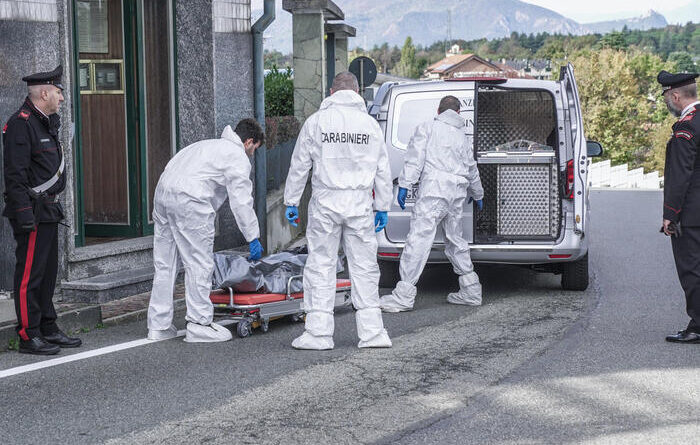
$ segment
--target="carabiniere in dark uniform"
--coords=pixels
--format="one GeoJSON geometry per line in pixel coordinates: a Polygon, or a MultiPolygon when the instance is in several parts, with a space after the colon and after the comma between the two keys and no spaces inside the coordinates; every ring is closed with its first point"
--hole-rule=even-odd
{"type": "Polygon", "coordinates": [[[61,119],[56,113],[63,99],[61,82],[62,70],[61,65],[51,72],[34,74],[23,78],[29,88],[30,93],[18,111],[10,117],[3,129],[5,204],[3,215],[9,219],[16,242],[16,265],[13,288],[18,324],[17,330],[20,338],[20,352],[45,355],[57,354],[61,347],[76,347],[81,345],[80,339],[70,338],[60,331],[56,323],[57,315],[52,301],[57,277],[58,255],[58,223],[65,217],[57,195],[64,190],[66,183],[64,172],[64,157],[58,134],[61,119]]]}
{"type": "Polygon", "coordinates": [[[675,334],[666,337],[666,341],[682,343],[700,343],[700,103],[697,99],[697,87],[695,83],[698,74],[692,73],[672,74],[662,70],[657,79],[662,86],[664,98],[670,111],[680,119],[672,126],[673,134],[666,147],[666,161],[664,175],[664,203],[663,207],[664,231],[671,236],[673,253],[680,282],[685,294],[687,312],[691,320],[686,329],[675,334]]]}

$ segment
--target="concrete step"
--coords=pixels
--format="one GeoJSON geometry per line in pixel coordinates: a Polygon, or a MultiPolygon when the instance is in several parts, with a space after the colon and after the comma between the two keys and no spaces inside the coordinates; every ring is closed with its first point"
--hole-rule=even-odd
{"type": "Polygon", "coordinates": [[[16,315],[14,303],[14,299],[0,299],[0,327],[7,322],[14,322],[16,319],[16,315]]]}
{"type": "Polygon", "coordinates": [[[151,265],[146,267],[132,268],[121,271],[106,273],[71,281],[65,281],[61,282],[62,297],[63,301],[102,303],[133,295],[139,294],[150,290],[154,274],[154,269],[151,265]]]}
{"type": "Polygon", "coordinates": [[[116,272],[128,269],[144,268],[152,264],[152,255],[153,237],[149,236],[99,244],[78,248],[70,254],[68,263],[67,280],[71,282],[94,276],[116,272]]]}

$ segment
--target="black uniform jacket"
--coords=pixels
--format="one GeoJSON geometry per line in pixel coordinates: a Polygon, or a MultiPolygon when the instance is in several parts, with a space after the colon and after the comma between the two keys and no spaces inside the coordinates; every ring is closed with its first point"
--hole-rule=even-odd
{"type": "Polygon", "coordinates": [[[5,185],[5,207],[3,213],[15,226],[25,226],[42,222],[59,222],[64,216],[62,207],[55,196],[65,189],[65,173],[40,199],[33,199],[30,188],[43,184],[55,175],[58,170],[63,155],[58,136],[60,121],[58,114],[53,114],[47,117],[34,107],[31,101],[27,98],[21,108],[11,117],[3,128],[4,177],[5,185]]]}
{"type": "Polygon", "coordinates": [[[680,221],[681,226],[700,227],[700,104],[696,104],[695,108],[676,122],[673,126],[673,135],[667,144],[664,177],[664,202],[663,217],[674,222],[680,221]]]}

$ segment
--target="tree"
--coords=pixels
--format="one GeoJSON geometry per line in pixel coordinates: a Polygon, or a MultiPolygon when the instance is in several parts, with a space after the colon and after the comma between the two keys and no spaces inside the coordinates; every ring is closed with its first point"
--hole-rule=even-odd
{"type": "Polygon", "coordinates": [[[692,56],[688,52],[682,51],[676,51],[669,54],[668,61],[675,65],[675,71],[684,72],[696,72],[697,69],[694,62],[692,56]]]}
{"type": "Polygon", "coordinates": [[[629,163],[633,166],[640,164],[638,152],[650,149],[650,144],[643,126],[643,122],[648,122],[651,109],[646,97],[640,95],[635,76],[628,63],[628,56],[625,52],[608,49],[597,51],[584,51],[573,57],[572,62],[576,69],[576,75],[583,113],[586,136],[601,143],[606,148],[605,157],[611,159],[614,164],[629,163]]]}
{"type": "Polygon", "coordinates": [[[604,35],[600,42],[600,46],[603,48],[609,48],[615,50],[625,50],[628,46],[625,36],[622,32],[614,32],[604,35]]]}
{"type": "Polygon", "coordinates": [[[421,75],[416,58],[416,50],[411,37],[408,36],[401,50],[401,57],[399,62],[396,67],[396,74],[403,77],[418,79],[421,75]]]}

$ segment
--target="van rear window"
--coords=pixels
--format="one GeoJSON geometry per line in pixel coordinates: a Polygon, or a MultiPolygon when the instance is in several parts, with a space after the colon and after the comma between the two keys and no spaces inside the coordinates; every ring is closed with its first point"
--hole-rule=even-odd
{"type": "Polygon", "coordinates": [[[478,91],[477,130],[477,152],[502,151],[504,147],[517,146],[521,149],[527,145],[526,151],[537,151],[545,147],[557,147],[557,121],[556,106],[552,94],[546,91],[488,89],[478,91]]]}
{"type": "Polygon", "coordinates": [[[441,91],[436,92],[405,93],[397,95],[394,105],[392,123],[392,144],[397,148],[405,150],[417,126],[424,122],[434,119],[437,114],[437,109],[440,101],[444,96],[452,94],[458,98],[462,104],[460,113],[466,120],[468,134],[473,134],[474,122],[473,90],[465,90],[456,92],[441,91]]]}

